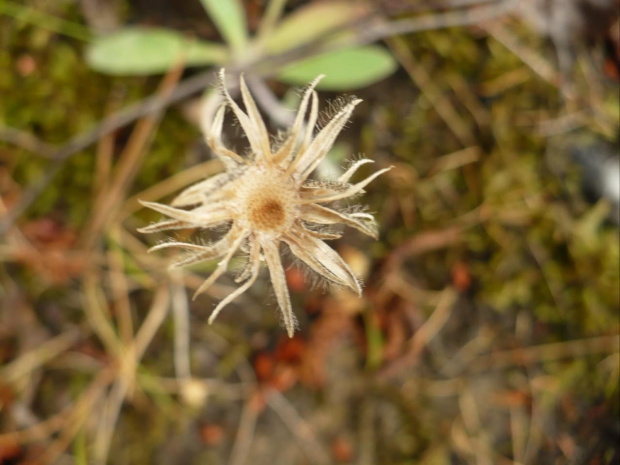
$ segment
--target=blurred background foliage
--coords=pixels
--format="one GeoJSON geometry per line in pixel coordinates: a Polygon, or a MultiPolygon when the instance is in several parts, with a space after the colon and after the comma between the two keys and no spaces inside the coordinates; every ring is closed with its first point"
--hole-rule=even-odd
{"type": "MultiPolygon", "coordinates": [[[[511,1],[307,0],[184,1],[144,0],[0,0],[0,464],[312,463],[404,464],[606,464],[619,462],[620,291],[618,125],[618,3],[612,0],[511,1]],[[217,100],[212,72],[222,65],[232,75],[244,72],[274,133],[288,125],[300,86],[323,72],[322,103],[354,91],[363,100],[320,173],[332,177],[355,152],[376,160],[374,169],[394,164],[395,169],[369,186],[363,198],[381,223],[381,239],[373,243],[353,232],[332,244],[367,283],[362,299],[343,291],[314,289],[293,265],[286,274],[302,330],[290,341],[281,328],[266,278],[209,326],[205,323],[215,302],[233,288],[231,276],[190,305],[187,298],[209,270],[204,267],[169,275],[165,256],[147,256],[148,242],[135,229],[157,218],[140,209],[137,199],[165,200],[183,187],[219,171],[200,135],[217,100]]],[[[226,134],[231,145],[245,146],[235,125],[226,134]]]]}

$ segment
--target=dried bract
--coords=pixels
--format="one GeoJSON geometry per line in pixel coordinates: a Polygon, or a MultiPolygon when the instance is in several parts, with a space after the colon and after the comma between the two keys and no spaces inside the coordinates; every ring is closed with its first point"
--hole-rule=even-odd
{"type": "Polygon", "coordinates": [[[231,98],[226,88],[223,69],[220,74],[224,102],[217,112],[206,140],[211,149],[225,163],[225,171],[188,188],[173,200],[171,206],[143,201],[143,205],[171,218],[140,229],[145,233],[188,228],[210,229],[227,225],[227,233],[215,243],[207,245],[175,241],[164,242],[150,249],[178,248],[187,251],[172,266],[184,266],[208,260],[220,259],[217,267],[197,291],[194,297],[204,291],[226,272],[231,259],[239,250],[247,252],[247,263],[235,281],[241,285],[217,305],[209,319],[210,324],[225,306],[252,286],[257,279],[262,261],[267,264],[284,325],[291,338],[297,325],[292,309],[280,253],[280,243],[284,242],[293,254],[319,276],[330,283],[347,287],[360,294],[360,281],[339,255],[323,241],[341,237],[333,229],[333,225],[341,224],[355,228],[367,235],[377,238],[376,222],[370,214],[340,207],[338,202],[363,192],[364,187],[390,168],[382,169],[361,182],[350,184],[349,180],[360,166],[373,161],[366,159],[358,160],[338,179],[325,182],[308,178],[333,145],[335,139],[349,119],[359,99],[348,100],[318,132],[314,134],[318,116],[318,96],[314,89],[322,76],[315,79],[304,92],[297,115],[287,137],[278,143],[272,143],[265,125],[242,76],[240,86],[245,113],[231,98]],[[223,146],[221,137],[224,118],[227,107],[233,111],[249,141],[252,155],[243,157],[223,146]]]}

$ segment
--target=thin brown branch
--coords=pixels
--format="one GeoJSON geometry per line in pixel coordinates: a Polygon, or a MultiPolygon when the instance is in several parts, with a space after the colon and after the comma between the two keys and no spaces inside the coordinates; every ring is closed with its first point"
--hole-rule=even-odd
{"type": "Polygon", "coordinates": [[[43,142],[29,132],[5,126],[6,127],[0,127],[0,141],[6,142],[13,145],[46,158],[53,159],[55,151],[58,150],[53,145],[43,142]]]}

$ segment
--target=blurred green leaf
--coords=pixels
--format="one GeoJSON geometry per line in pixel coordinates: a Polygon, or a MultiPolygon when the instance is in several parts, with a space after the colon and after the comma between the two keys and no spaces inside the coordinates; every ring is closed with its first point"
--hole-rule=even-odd
{"type": "Polygon", "coordinates": [[[185,58],[187,66],[193,66],[224,63],[227,59],[228,51],[224,46],[209,42],[189,40],[181,34],[167,29],[134,27],[122,29],[109,35],[97,39],[87,48],[86,59],[90,67],[103,73],[118,75],[141,75],[165,72],[179,60],[185,58]]]}
{"type": "Polygon", "coordinates": [[[326,74],[325,78],[319,83],[318,88],[325,90],[349,90],[364,87],[379,81],[393,73],[397,69],[397,64],[393,56],[380,46],[367,46],[353,49],[348,49],[330,52],[292,63],[279,72],[277,76],[279,80],[291,84],[302,85],[307,83],[320,74],[326,74]]]}
{"type": "Polygon", "coordinates": [[[243,4],[238,0],[200,0],[207,13],[215,24],[224,39],[230,46],[236,53],[246,47],[248,40],[247,26],[243,4]]]}
{"type": "Polygon", "coordinates": [[[353,21],[365,11],[357,4],[344,0],[336,0],[338,1],[313,3],[297,10],[285,18],[264,40],[263,44],[266,51],[271,54],[277,54],[312,41],[328,31],[353,21]]]}

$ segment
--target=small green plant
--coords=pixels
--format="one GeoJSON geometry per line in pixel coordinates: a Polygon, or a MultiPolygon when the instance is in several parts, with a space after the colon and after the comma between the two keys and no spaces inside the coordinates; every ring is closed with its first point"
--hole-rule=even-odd
{"type": "Polygon", "coordinates": [[[92,68],[104,73],[119,75],[139,75],[163,73],[182,57],[187,66],[210,66],[225,67],[259,76],[272,76],[288,84],[303,85],[324,72],[327,76],[319,85],[322,90],[337,90],[361,88],[376,82],[392,74],[398,65],[392,55],[383,48],[375,45],[357,46],[351,26],[369,14],[362,5],[346,0],[313,3],[298,9],[281,20],[286,0],[270,0],[255,36],[250,36],[241,0],[200,0],[205,10],[221,34],[225,44],[191,38],[179,32],[163,28],[127,27],[94,40],[87,50],[86,59],[92,68]]]}

